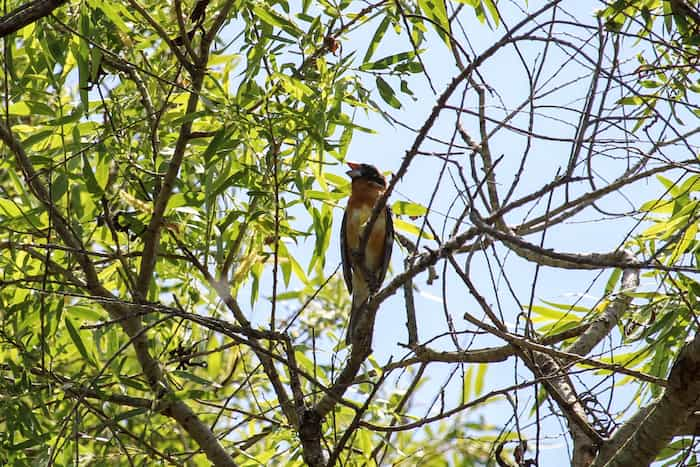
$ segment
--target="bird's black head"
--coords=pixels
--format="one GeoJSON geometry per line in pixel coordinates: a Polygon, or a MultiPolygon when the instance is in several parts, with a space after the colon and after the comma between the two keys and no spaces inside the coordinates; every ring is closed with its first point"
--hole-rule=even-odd
{"type": "Polygon", "coordinates": [[[377,168],[370,164],[360,163],[348,162],[348,166],[352,169],[345,173],[350,176],[352,180],[363,179],[377,184],[384,188],[386,187],[386,182],[385,177],[381,174],[377,168]]]}

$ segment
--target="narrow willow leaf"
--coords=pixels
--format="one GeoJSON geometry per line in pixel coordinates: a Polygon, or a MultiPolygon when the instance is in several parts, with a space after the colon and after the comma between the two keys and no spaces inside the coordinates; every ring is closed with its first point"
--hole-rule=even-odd
{"type": "Polygon", "coordinates": [[[616,104],[625,105],[638,105],[643,103],[645,101],[639,96],[630,96],[619,99],[616,104]]]}
{"type": "Polygon", "coordinates": [[[418,0],[418,5],[425,15],[432,21],[431,23],[437,33],[449,48],[452,48],[451,41],[449,34],[450,26],[448,16],[446,9],[444,0],[418,0]]]}
{"type": "Polygon", "coordinates": [[[304,34],[301,29],[289,19],[285,17],[271,8],[267,8],[262,6],[257,5],[252,8],[259,19],[271,26],[279,28],[295,38],[299,37],[304,34]]]}
{"type": "Polygon", "coordinates": [[[402,220],[397,218],[393,221],[395,229],[399,231],[405,232],[416,236],[420,234],[424,238],[429,240],[433,240],[434,238],[431,234],[425,231],[421,233],[419,227],[415,225],[402,220]]]}
{"type": "Polygon", "coordinates": [[[15,203],[9,199],[4,198],[0,196],[0,214],[7,218],[14,218],[21,217],[22,213],[15,203]]]}
{"type": "Polygon", "coordinates": [[[95,363],[91,356],[88,352],[78,330],[77,330],[68,317],[65,317],[64,320],[65,325],[71,339],[74,343],[79,352],[86,362],[96,367],[95,363]]]}
{"type": "Polygon", "coordinates": [[[391,106],[396,109],[401,109],[401,104],[390,85],[382,78],[377,75],[376,82],[379,93],[383,100],[391,106]]]}
{"type": "Polygon", "coordinates": [[[427,208],[417,203],[410,202],[404,201],[397,201],[393,203],[391,208],[394,214],[402,215],[415,216],[421,216],[427,213],[427,208]]]}
{"type": "Polygon", "coordinates": [[[488,368],[488,364],[477,364],[477,371],[475,377],[474,391],[474,395],[477,396],[482,395],[483,391],[485,379],[485,375],[488,368]]]}
{"type": "Polygon", "coordinates": [[[210,387],[215,389],[222,388],[216,381],[209,380],[196,375],[191,372],[187,371],[179,370],[173,370],[172,373],[184,379],[186,379],[194,383],[199,384],[206,387],[210,387]]]}
{"type": "Polygon", "coordinates": [[[96,178],[95,174],[92,169],[91,165],[86,153],[83,153],[82,158],[82,164],[83,162],[82,170],[83,178],[85,182],[87,190],[92,194],[97,195],[101,195],[103,192],[103,190],[96,178]]]}
{"type": "Polygon", "coordinates": [[[382,20],[376,30],[371,40],[367,50],[363,58],[362,62],[366,63],[370,61],[374,53],[379,46],[382,39],[391,21],[390,17],[387,14],[382,20]]]}
{"type": "Polygon", "coordinates": [[[116,1],[114,6],[111,2],[100,0],[93,4],[93,6],[100,9],[104,14],[117,28],[120,32],[127,34],[131,34],[131,30],[122,19],[117,9],[122,10],[114,7],[119,5],[116,1]]]}
{"type": "Polygon", "coordinates": [[[496,27],[498,27],[500,23],[500,17],[494,1],[495,0],[484,0],[484,2],[489,12],[490,13],[496,27]]]}
{"type": "Polygon", "coordinates": [[[365,63],[359,68],[364,71],[377,70],[383,70],[388,68],[393,65],[410,60],[416,56],[416,53],[413,51],[407,51],[409,52],[404,52],[387,56],[380,59],[374,62],[369,63],[365,63]]]}
{"type": "Polygon", "coordinates": [[[474,366],[470,365],[467,369],[463,377],[462,392],[462,397],[464,402],[469,401],[471,397],[472,391],[472,377],[474,366]]]}
{"type": "Polygon", "coordinates": [[[612,293],[616,286],[623,271],[619,268],[615,268],[611,274],[606,284],[605,289],[605,295],[612,293]]]}

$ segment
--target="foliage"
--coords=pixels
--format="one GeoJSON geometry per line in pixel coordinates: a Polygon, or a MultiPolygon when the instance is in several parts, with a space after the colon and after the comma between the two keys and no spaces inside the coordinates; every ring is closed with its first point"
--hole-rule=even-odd
{"type": "MultiPolygon", "coordinates": [[[[641,405],[662,403],[677,392],[674,370],[683,369],[697,330],[698,199],[697,150],[698,30],[697,2],[633,0],[606,3],[594,16],[568,12],[566,2],[508,5],[490,0],[345,1],[220,0],[69,1],[41,19],[3,36],[3,114],[0,126],[0,350],[0,464],[49,464],[326,465],[483,465],[504,449],[520,466],[538,457],[548,416],[564,418],[575,466],[605,461],[641,405]],[[375,330],[374,348],[388,360],[371,353],[371,333],[343,346],[350,300],[333,261],[339,212],[351,188],[338,172],[360,137],[379,133],[374,114],[395,127],[411,127],[401,117],[419,107],[420,123],[396,151],[404,157],[393,168],[384,160],[367,160],[394,172],[389,190],[404,263],[394,256],[393,275],[367,306],[370,325],[394,292],[403,291],[399,322],[409,321],[407,345],[389,349],[382,330],[375,330]],[[548,270],[562,276],[572,271],[608,270],[606,284],[592,282],[598,302],[548,300],[537,278],[548,270]],[[591,212],[600,214],[607,238],[596,238],[592,255],[571,222],[590,222],[591,212]],[[518,65],[518,86],[493,64],[501,53],[518,65]],[[401,200],[394,187],[416,176],[416,195],[401,200]],[[483,415],[505,406],[514,416],[497,422],[483,415]],[[620,386],[628,393],[606,407],[604,397],[620,386]],[[438,290],[442,308],[418,301],[438,290]],[[634,198],[626,213],[611,198],[634,198]],[[483,31],[484,41],[475,41],[467,31],[483,31]]],[[[651,456],[683,463],[698,451],[683,424],[696,410],[688,404],[651,456]]],[[[8,1],[7,11],[21,11],[21,1],[8,1]]]]}

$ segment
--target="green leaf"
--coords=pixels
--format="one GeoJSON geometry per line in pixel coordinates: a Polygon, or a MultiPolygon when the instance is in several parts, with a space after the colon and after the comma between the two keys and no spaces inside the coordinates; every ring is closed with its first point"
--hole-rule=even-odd
{"type": "MultiPolygon", "coordinates": [[[[410,96],[414,96],[414,94],[412,90],[408,87],[408,83],[407,81],[402,79],[401,81],[400,88],[403,93],[408,95],[410,96]]],[[[415,97],[414,100],[416,100],[415,97]]]]}
{"type": "Polygon", "coordinates": [[[656,88],[662,86],[662,85],[663,84],[658,81],[654,80],[641,80],[639,83],[642,87],[647,88],[656,88]]]}
{"type": "MultiPolygon", "coordinates": [[[[101,0],[99,0],[95,2],[94,1],[93,6],[100,9],[109,20],[123,33],[131,34],[132,32],[130,28],[126,24],[119,15],[119,14],[114,7],[119,6],[119,2],[108,2],[101,0]]],[[[123,11],[123,8],[117,8],[121,11],[123,11]]]]}
{"type": "Polygon", "coordinates": [[[102,309],[98,308],[81,305],[75,305],[68,308],[68,313],[72,316],[79,318],[83,320],[92,321],[99,321],[107,318],[106,313],[102,309]]]}
{"type": "Polygon", "coordinates": [[[474,395],[477,396],[481,395],[483,392],[485,377],[486,372],[488,368],[488,364],[477,364],[477,372],[475,376],[474,395]]]}
{"type": "Polygon", "coordinates": [[[421,233],[419,227],[413,224],[404,221],[397,218],[393,220],[394,226],[397,231],[400,231],[414,235],[418,235],[421,234],[422,238],[430,240],[434,240],[434,237],[429,233],[425,231],[421,233]]]}
{"type": "Polygon", "coordinates": [[[9,450],[14,451],[23,451],[38,445],[44,444],[53,436],[49,433],[44,433],[36,437],[31,438],[16,444],[9,446],[9,450]]]}
{"type": "Polygon", "coordinates": [[[410,60],[416,56],[416,53],[413,51],[407,51],[409,52],[404,52],[387,56],[384,57],[374,62],[368,63],[364,63],[359,69],[363,71],[377,70],[381,70],[386,69],[393,65],[410,60]]]}
{"type": "Polygon", "coordinates": [[[85,6],[81,6],[80,13],[80,23],[79,21],[81,35],[78,39],[78,45],[74,52],[78,64],[79,76],[79,94],[82,106],[87,114],[89,105],[88,88],[90,84],[90,47],[88,41],[84,38],[91,37],[91,23],[89,9],[85,6]]]}
{"type": "Polygon", "coordinates": [[[28,149],[55,134],[54,129],[48,129],[46,130],[38,131],[25,139],[22,143],[25,149],[28,149]]]}
{"type": "Polygon", "coordinates": [[[377,76],[376,81],[379,93],[383,100],[391,106],[396,109],[401,109],[401,102],[397,99],[393,90],[385,80],[379,76],[377,76]]]}
{"type": "Polygon", "coordinates": [[[149,412],[149,409],[140,407],[139,408],[135,408],[121,413],[115,416],[113,420],[115,422],[132,418],[149,412]]]}
{"type": "Polygon", "coordinates": [[[97,366],[88,352],[78,330],[74,326],[69,318],[65,316],[64,322],[72,341],[85,361],[93,366],[97,366]]]}
{"type": "Polygon", "coordinates": [[[642,234],[643,237],[652,237],[657,236],[661,238],[667,238],[676,232],[686,224],[688,220],[688,215],[679,216],[668,221],[659,222],[647,229],[642,234]]]}
{"type": "Polygon", "coordinates": [[[339,140],[339,145],[337,151],[337,157],[340,161],[345,159],[354,133],[354,128],[347,126],[345,126],[339,140]]]}
{"type": "Polygon", "coordinates": [[[296,361],[299,368],[305,371],[310,374],[314,374],[314,362],[304,353],[296,349],[294,353],[296,361]]]}
{"type": "Polygon", "coordinates": [[[477,0],[478,4],[474,6],[474,12],[477,19],[481,24],[485,24],[487,21],[486,15],[482,4],[480,0],[477,0]]]}
{"type": "Polygon", "coordinates": [[[498,27],[500,23],[500,16],[496,7],[494,0],[484,0],[484,4],[485,3],[487,8],[493,19],[494,23],[495,26],[498,27]]]}
{"type": "Polygon", "coordinates": [[[612,272],[606,284],[605,289],[605,295],[608,295],[613,292],[618,281],[623,271],[619,268],[615,268],[612,272]]]}
{"type": "Polygon", "coordinates": [[[425,15],[432,21],[431,24],[437,33],[449,48],[451,48],[451,40],[449,34],[450,30],[450,26],[444,0],[418,0],[418,5],[425,15]]]}
{"type": "Polygon", "coordinates": [[[206,149],[202,155],[204,160],[207,165],[211,162],[212,158],[219,148],[226,141],[228,134],[227,128],[222,128],[214,135],[206,149]]]}
{"type": "Polygon", "coordinates": [[[32,114],[32,111],[28,105],[24,102],[14,102],[9,105],[9,116],[17,116],[26,117],[32,114]]]}
{"type": "Polygon", "coordinates": [[[579,318],[575,314],[564,311],[559,311],[554,309],[536,305],[531,308],[532,312],[536,315],[533,319],[534,322],[549,322],[554,321],[567,322],[574,321],[578,322],[579,318]]]}
{"type": "Polygon", "coordinates": [[[313,90],[303,82],[295,78],[279,73],[273,73],[272,78],[279,80],[286,92],[296,99],[299,100],[306,96],[310,96],[314,94],[313,90]]]}
{"type": "Polygon", "coordinates": [[[671,6],[671,1],[667,0],[662,0],[664,23],[667,31],[669,34],[672,30],[673,22],[673,14],[671,6]]]}
{"type": "Polygon", "coordinates": [[[472,384],[472,375],[474,366],[470,365],[465,372],[463,377],[462,394],[462,400],[466,402],[470,400],[471,396],[472,384]]]}
{"type": "Polygon", "coordinates": [[[376,30],[371,40],[367,50],[363,58],[362,62],[366,63],[370,61],[374,53],[379,46],[382,39],[391,21],[390,17],[387,14],[382,20],[376,30]]]}
{"type": "Polygon", "coordinates": [[[109,180],[109,174],[110,166],[109,162],[107,158],[101,156],[97,163],[96,171],[94,174],[95,178],[100,189],[104,191],[107,187],[107,184],[109,180]]]}
{"type": "Polygon", "coordinates": [[[684,254],[688,252],[690,245],[694,242],[698,232],[698,226],[697,222],[692,222],[694,223],[690,224],[675,247],[672,254],[669,258],[667,264],[672,265],[684,254]]]}
{"type": "Polygon", "coordinates": [[[278,27],[293,37],[297,38],[303,35],[303,31],[289,19],[280,14],[268,6],[254,5],[253,10],[257,17],[264,22],[273,27],[278,27]]]}
{"type": "Polygon", "coordinates": [[[17,218],[21,216],[22,212],[12,200],[6,198],[0,197],[0,213],[4,217],[13,218],[17,218]]]}
{"type": "Polygon", "coordinates": [[[209,110],[200,110],[193,112],[189,113],[177,118],[173,119],[171,123],[175,125],[180,125],[186,122],[190,122],[202,117],[207,116],[212,114],[209,110]]]}
{"type": "Polygon", "coordinates": [[[195,383],[206,387],[210,387],[213,389],[218,389],[222,387],[215,381],[208,380],[204,378],[198,376],[188,371],[179,370],[175,370],[171,372],[177,376],[195,383]]]}
{"type": "Polygon", "coordinates": [[[470,6],[473,8],[478,8],[476,7],[480,6],[480,0],[454,0],[457,1],[459,3],[465,4],[470,6]]]}
{"type": "Polygon", "coordinates": [[[392,204],[391,208],[394,214],[413,216],[421,216],[427,214],[427,208],[417,203],[410,202],[404,201],[397,201],[392,204]]]}
{"type": "Polygon", "coordinates": [[[51,186],[51,199],[55,202],[59,201],[66,193],[68,189],[68,178],[65,174],[61,173],[52,181],[51,186]]]}
{"type": "Polygon", "coordinates": [[[347,196],[350,190],[350,179],[344,176],[340,176],[329,172],[325,174],[326,181],[330,183],[335,186],[338,190],[340,190],[347,196]]]}
{"type": "Polygon", "coordinates": [[[681,185],[678,191],[683,194],[688,194],[688,193],[700,191],[700,176],[694,175],[687,178],[681,185]]]}
{"type": "Polygon", "coordinates": [[[308,199],[327,200],[332,201],[336,201],[346,197],[347,195],[346,193],[338,192],[324,192],[316,190],[305,190],[305,197],[308,199]]]}
{"type": "Polygon", "coordinates": [[[667,178],[662,175],[657,175],[656,177],[659,182],[664,186],[673,197],[679,197],[678,186],[677,188],[678,181],[673,181],[667,178]]]}
{"type": "Polygon", "coordinates": [[[639,105],[643,103],[645,101],[639,96],[630,96],[619,99],[616,103],[620,105],[639,105]]]}
{"type": "Polygon", "coordinates": [[[587,313],[589,310],[589,308],[581,306],[577,306],[566,303],[557,303],[545,300],[540,300],[544,303],[554,308],[560,309],[568,312],[570,311],[582,313],[587,313]]]}
{"type": "Polygon", "coordinates": [[[104,192],[102,189],[96,178],[89,161],[86,153],[83,153],[82,158],[83,165],[82,172],[84,180],[86,187],[91,194],[100,195],[104,192]]]}

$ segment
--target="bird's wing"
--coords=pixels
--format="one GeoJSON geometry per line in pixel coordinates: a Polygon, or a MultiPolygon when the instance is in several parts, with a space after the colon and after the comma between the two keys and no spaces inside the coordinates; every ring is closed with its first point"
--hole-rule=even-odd
{"type": "Polygon", "coordinates": [[[344,279],[349,292],[351,295],[353,290],[352,283],[352,272],[350,259],[351,257],[347,240],[347,230],[346,225],[348,216],[346,207],[342,220],[340,236],[341,242],[341,255],[344,279]]]}
{"type": "Polygon", "coordinates": [[[391,258],[394,239],[394,229],[392,216],[392,212],[388,204],[385,208],[385,233],[384,254],[379,272],[378,281],[380,285],[383,282],[389,266],[391,258]]]}

